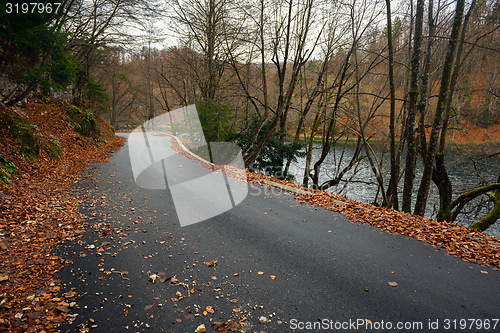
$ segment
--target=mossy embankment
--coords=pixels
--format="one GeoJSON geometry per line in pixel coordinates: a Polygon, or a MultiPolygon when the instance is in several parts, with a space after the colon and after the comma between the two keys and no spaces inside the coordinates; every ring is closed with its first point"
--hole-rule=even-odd
{"type": "Polygon", "coordinates": [[[82,110],[60,100],[48,98],[30,100],[25,107],[7,107],[0,104],[0,291],[1,298],[0,313],[0,331],[56,331],[59,324],[72,319],[57,309],[63,302],[76,300],[76,296],[61,298],[57,273],[65,263],[65,259],[53,254],[53,250],[62,241],[81,237],[87,219],[79,213],[78,201],[70,187],[80,178],[81,171],[91,164],[106,161],[111,152],[123,145],[124,138],[115,136],[113,128],[107,123],[86,110],[82,110]],[[36,311],[26,311],[33,308],[33,299],[36,299],[36,311]]]}

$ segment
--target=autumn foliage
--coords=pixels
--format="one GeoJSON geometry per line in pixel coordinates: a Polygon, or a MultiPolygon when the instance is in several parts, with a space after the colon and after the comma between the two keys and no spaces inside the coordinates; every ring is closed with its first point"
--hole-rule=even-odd
{"type": "Polygon", "coordinates": [[[420,216],[358,202],[340,196],[332,193],[310,189],[275,178],[247,172],[249,182],[262,184],[263,178],[310,192],[306,194],[297,194],[297,199],[302,203],[323,208],[344,214],[354,223],[365,223],[393,233],[406,235],[428,243],[435,247],[446,250],[447,254],[461,257],[463,261],[476,263],[488,266],[500,267],[500,239],[486,235],[480,231],[471,229],[454,223],[440,222],[420,216]]]}
{"type": "MultiPolygon", "coordinates": [[[[3,173],[6,178],[0,184],[0,316],[0,332],[6,331],[49,332],[56,331],[60,323],[73,318],[67,316],[68,309],[75,306],[76,293],[59,294],[60,287],[55,275],[65,263],[64,259],[52,253],[60,241],[78,238],[83,232],[84,221],[77,211],[77,201],[70,194],[70,187],[78,179],[80,172],[90,164],[105,161],[111,152],[123,144],[123,138],[116,137],[111,126],[102,120],[93,118],[99,130],[88,137],[76,132],[77,124],[72,121],[67,112],[72,106],[57,99],[31,99],[25,108],[0,106],[0,154],[3,173]],[[20,139],[20,128],[24,128],[29,140],[20,139]],[[5,162],[14,167],[9,170],[5,166],[5,162]]],[[[87,120],[94,116],[88,113],[87,120]]]]}

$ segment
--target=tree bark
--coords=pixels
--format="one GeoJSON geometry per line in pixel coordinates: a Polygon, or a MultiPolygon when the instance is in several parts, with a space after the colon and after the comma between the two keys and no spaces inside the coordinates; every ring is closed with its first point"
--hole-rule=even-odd
{"type": "Polygon", "coordinates": [[[418,0],[417,5],[415,23],[414,46],[411,61],[411,74],[409,92],[409,99],[408,116],[406,124],[407,155],[406,157],[404,183],[402,202],[402,210],[409,213],[411,209],[411,200],[413,187],[413,183],[415,175],[416,150],[415,129],[417,106],[419,72],[421,54],[423,22],[424,6],[424,0],[418,0]]]}
{"type": "Polygon", "coordinates": [[[475,0],[473,0],[471,5],[464,19],[461,35],[460,42],[458,46],[454,68],[450,83],[449,94],[446,101],[443,123],[441,131],[438,152],[436,155],[436,166],[434,169],[432,178],[437,187],[438,187],[440,199],[440,207],[437,216],[437,221],[451,221],[452,184],[447,173],[444,161],[445,157],[445,147],[447,131],[451,112],[451,106],[455,89],[459,74],[462,57],[463,48],[468,25],[468,21],[475,6],[475,0]]]}
{"type": "Polygon", "coordinates": [[[491,200],[494,202],[494,208],[484,217],[479,221],[473,224],[470,228],[473,229],[477,229],[483,231],[487,229],[497,221],[500,217],[500,190],[496,190],[491,194],[490,195],[491,200]]]}
{"type": "Polygon", "coordinates": [[[395,98],[394,65],[394,55],[393,44],[391,10],[390,0],[386,0],[387,20],[387,34],[389,78],[390,94],[390,122],[389,126],[390,136],[390,150],[391,176],[389,185],[388,196],[392,203],[392,207],[397,210],[399,209],[398,194],[397,188],[399,176],[399,166],[396,159],[396,149],[395,126],[395,98]]]}
{"type": "Polygon", "coordinates": [[[424,169],[417,196],[414,213],[418,215],[424,215],[425,211],[430,184],[435,163],[435,155],[439,137],[439,133],[442,126],[443,113],[445,109],[447,99],[449,95],[449,88],[456,48],[462,23],[465,0],[457,0],[457,5],[451,34],[445,59],[439,95],[429,142],[426,159],[424,161],[424,169]]]}

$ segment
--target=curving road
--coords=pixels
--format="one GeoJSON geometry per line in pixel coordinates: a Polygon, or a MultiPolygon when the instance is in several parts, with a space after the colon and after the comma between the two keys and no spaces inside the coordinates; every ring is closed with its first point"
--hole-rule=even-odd
{"type": "MultiPolygon", "coordinates": [[[[235,208],[200,223],[180,227],[170,189],[147,190],[138,188],[133,178],[127,145],[113,155],[110,162],[92,166],[75,190],[82,199],[81,211],[89,217],[89,226],[85,237],[62,245],[59,250],[63,257],[72,261],[60,275],[64,286],[62,292],[74,291],[82,296],[77,300],[79,308],[70,312],[76,318],[73,323],[64,325],[60,331],[79,332],[88,328],[92,332],[194,332],[199,325],[204,324],[208,332],[214,332],[213,323],[218,322],[242,332],[327,332],[331,331],[440,332],[500,332],[500,271],[464,262],[422,242],[404,236],[390,234],[374,227],[350,222],[342,215],[298,203],[292,195],[250,184],[248,196],[235,208]]],[[[187,165],[188,161],[178,160],[179,164],[187,165]]]]}

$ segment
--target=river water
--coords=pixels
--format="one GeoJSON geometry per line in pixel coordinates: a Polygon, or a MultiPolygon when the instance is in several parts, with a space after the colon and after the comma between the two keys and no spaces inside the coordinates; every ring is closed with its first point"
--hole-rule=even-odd
{"type": "MultiPolygon", "coordinates": [[[[485,185],[483,178],[490,183],[495,183],[500,169],[500,156],[490,157],[488,153],[480,151],[479,147],[467,148],[463,146],[448,150],[445,154],[447,170],[453,186],[453,199],[469,190],[485,185]]],[[[343,179],[348,181],[342,182],[338,185],[326,191],[337,193],[353,200],[366,203],[373,203],[377,192],[376,180],[370,167],[368,159],[364,158],[357,167],[346,174],[343,179]]],[[[355,144],[339,144],[332,148],[329,155],[323,163],[320,175],[320,183],[331,179],[348,164],[354,152],[355,144]]],[[[436,187],[432,182],[426,212],[426,217],[435,218],[439,205],[439,195],[436,187]]],[[[302,183],[305,165],[305,158],[298,158],[296,162],[292,162],[289,172],[295,176],[295,183],[302,183]]],[[[473,213],[465,215],[460,214],[456,222],[468,226],[477,221],[487,213],[487,209],[483,209],[478,215],[473,213]]],[[[384,177],[384,183],[386,188],[389,180],[389,154],[378,148],[377,153],[379,160],[383,160],[383,170],[387,173],[384,177]]],[[[418,165],[416,173],[413,200],[417,199],[416,194],[423,170],[422,165],[418,165]]],[[[488,229],[484,233],[500,238],[500,220],[488,229]]],[[[318,159],[321,153],[321,144],[315,144],[313,152],[313,163],[318,159]]],[[[399,192],[402,193],[402,181],[401,179],[399,192]]],[[[472,205],[466,208],[473,209],[472,205]]],[[[481,197],[486,200],[486,195],[481,197]]],[[[401,201],[401,194],[399,200],[401,201]]]]}

